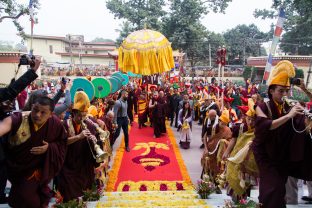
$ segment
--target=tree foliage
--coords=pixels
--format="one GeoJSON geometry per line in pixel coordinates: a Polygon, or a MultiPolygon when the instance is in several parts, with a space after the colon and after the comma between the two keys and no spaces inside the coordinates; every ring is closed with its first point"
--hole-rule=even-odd
{"type": "Polygon", "coordinates": [[[170,42],[172,42],[172,48],[180,50],[186,53],[189,60],[192,67],[199,61],[200,61],[203,55],[201,48],[203,48],[203,45],[206,39],[207,33],[206,28],[200,23],[200,19],[204,13],[206,15],[206,9],[200,1],[196,0],[174,0],[170,6],[170,11],[167,16],[163,18],[163,29],[162,31],[165,36],[169,38],[170,42]]]}
{"type": "Polygon", "coordinates": [[[114,43],[114,41],[113,40],[100,37],[96,37],[95,39],[90,42],[110,42],[114,43]]]}
{"type": "Polygon", "coordinates": [[[269,36],[270,36],[270,32],[266,33],[260,31],[255,24],[251,24],[249,25],[239,25],[236,27],[225,32],[224,37],[226,44],[227,49],[228,61],[231,64],[243,64],[244,56],[245,55],[245,60],[249,56],[256,56],[267,55],[263,54],[263,50],[261,48],[261,42],[266,42],[269,36]],[[245,54],[244,53],[245,50],[245,54]]]}
{"type": "MultiPolygon", "coordinates": [[[[24,38],[25,37],[24,28],[19,24],[18,20],[21,16],[28,15],[29,15],[29,12],[28,5],[17,3],[20,1],[14,0],[0,0],[0,23],[7,20],[11,19],[16,27],[18,31],[20,36],[24,38]]],[[[39,5],[40,7],[38,0],[33,0],[34,14],[36,14],[36,10],[39,9],[39,5]]]]}
{"type": "Polygon", "coordinates": [[[218,12],[224,12],[228,5],[232,0],[171,0],[167,1],[163,0],[109,0],[106,4],[107,8],[113,13],[116,18],[125,20],[120,31],[120,35],[117,40],[118,45],[130,32],[144,28],[144,24],[146,24],[147,28],[161,31],[172,43],[173,48],[186,52],[191,63],[193,66],[208,55],[204,52],[209,46],[204,44],[207,43],[208,33],[205,28],[200,22],[200,18],[209,11],[218,12]]]}
{"type": "Polygon", "coordinates": [[[27,48],[23,45],[19,43],[20,44],[15,44],[17,45],[13,46],[13,43],[6,41],[1,41],[0,39],[0,51],[8,52],[13,51],[27,52],[27,48]]]}
{"type": "Polygon", "coordinates": [[[281,47],[284,52],[290,53],[294,54],[307,55],[312,53],[312,17],[312,0],[274,0],[272,4],[272,10],[256,10],[254,14],[256,17],[267,18],[272,18],[277,16],[279,8],[283,7],[285,11],[286,15],[286,20],[284,24],[284,29],[286,32],[283,36],[281,42],[281,47]]]}
{"type": "Polygon", "coordinates": [[[159,30],[160,28],[160,18],[166,13],[163,9],[165,5],[165,0],[108,0],[106,3],[107,8],[114,14],[115,18],[122,19],[129,21],[133,26],[135,30],[143,29],[146,23],[148,28],[159,30]]]}
{"type": "Polygon", "coordinates": [[[135,31],[133,24],[132,24],[128,21],[126,21],[122,23],[122,27],[120,31],[119,37],[117,38],[116,42],[118,46],[121,45],[122,41],[132,32],[135,31]]]}

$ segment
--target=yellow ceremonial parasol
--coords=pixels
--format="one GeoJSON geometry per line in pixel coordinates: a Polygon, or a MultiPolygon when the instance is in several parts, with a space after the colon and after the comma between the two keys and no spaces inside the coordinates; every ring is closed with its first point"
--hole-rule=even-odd
{"type": "Polygon", "coordinates": [[[153,30],[143,29],[132,33],[125,39],[119,49],[118,64],[119,67],[122,72],[131,72],[135,74],[147,75],[151,75],[156,73],[160,73],[168,71],[174,68],[174,62],[172,52],[171,44],[165,36],[158,32],[153,30]]]}

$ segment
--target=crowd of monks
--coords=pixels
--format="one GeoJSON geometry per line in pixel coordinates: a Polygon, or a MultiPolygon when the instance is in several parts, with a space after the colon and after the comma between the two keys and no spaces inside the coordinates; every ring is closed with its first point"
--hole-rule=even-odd
{"type": "MultiPolygon", "coordinates": [[[[129,147],[130,139],[126,127],[134,122],[134,115],[138,115],[139,129],[144,128],[148,125],[154,128],[153,136],[156,140],[166,133],[166,121],[180,133],[180,147],[189,150],[191,139],[202,140],[201,148],[203,152],[201,160],[202,170],[202,177],[208,177],[218,187],[216,192],[221,194],[221,189],[227,187],[227,192],[234,201],[248,197],[252,186],[259,185],[259,201],[264,208],[286,207],[286,179],[297,179],[312,180],[311,159],[311,123],[303,113],[303,107],[297,103],[294,107],[281,98],[288,95],[290,84],[289,79],[294,76],[294,68],[290,62],[282,61],[276,67],[276,71],[269,80],[268,99],[264,100],[258,93],[258,86],[247,80],[245,86],[237,86],[228,80],[223,83],[218,83],[214,79],[210,84],[202,81],[172,83],[166,81],[158,85],[149,83],[141,79],[133,79],[118,92],[101,99],[90,100],[85,92],[77,91],[71,105],[67,106],[60,112],[59,105],[65,104],[41,92],[33,92],[28,99],[25,110],[13,113],[0,122],[0,136],[7,139],[3,146],[6,154],[5,161],[8,179],[12,185],[8,201],[11,207],[47,207],[52,194],[51,188],[59,191],[65,202],[82,196],[84,191],[95,185],[101,190],[105,185],[105,177],[113,146],[122,128],[125,135],[126,152],[130,151],[129,147]],[[202,127],[201,135],[192,135],[193,121],[202,127]]],[[[308,96],[312,97],[303,84],[299,86],[308,96]]],[[[69,91],[68,86],[61,86],[61,94],[69,91]]]]}

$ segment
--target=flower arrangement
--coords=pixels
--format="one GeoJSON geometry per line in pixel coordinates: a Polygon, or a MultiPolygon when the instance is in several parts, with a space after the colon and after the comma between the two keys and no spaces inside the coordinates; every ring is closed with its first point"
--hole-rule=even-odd
{"type": "Polygon", "coordinates": [[[56,204],[52,207],[56,208],[86,208],[87,206],[85,202],[76,200],[72,200],[65,203],[62,203],[56,204]]]}
{"type": "Polygon", "coordinates": [[[56,202],[56,204],[61,204],[63,201],[63,197],[59,191],[54,190],[55,196],[54,195],[56,202]]]}
{"type": "Polygon", "coordinates": [[[216,189],[216,187],[214,183],[212,182],[211,181],[209,176],[205,174],[201,180],[197,181],[197,189],[196,189],[198,194],[199,194],[202,199],[207,199],[211,193],[212,194],[216,189]]]}
{"type": "Polygon", "coordinates": [[[233,203],[233,202],[229,200],[225,200],[225,206],[224,204],[223,208],[260,208],[261,206],[262,205],[250,199],[242,199],[237,202],[238,203],[233,203]]]}
{"type": "Polygon", "coordinates": [[[83,201],[98,201],[100,199],[101,195],[101,190],[97,188],[98,187],[94,184],[93,184],[91,189],[89,190],[83,191],[83,198],[82,196],[83,201]]]}

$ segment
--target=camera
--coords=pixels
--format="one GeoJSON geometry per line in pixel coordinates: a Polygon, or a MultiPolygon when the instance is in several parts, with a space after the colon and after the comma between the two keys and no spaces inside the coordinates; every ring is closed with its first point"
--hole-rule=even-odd
{"type": "Polygon", "coordinates": [[[23,54],[20,59],[19,65],[21,66],[22,65],[28,65],[33,66],[35,62],[35,56],[31,55],[23,54]],[[28,60],[30,59],[31,61],[28,60]]]}
{"type": "Polygon", "coordinates": [[[298,78],[290,78],[290,84],[295,85],[300,85],[301,83],[300,79],[298,78]]]}
{"type": "Polygon", "coordinates": [[[62,84],[64,84],[64,86],[67,82],[71,82],[69,81],[71,80],[64,77],[62,77],[61,80],[62,84]]]}
{"type": "Polygon", "coordinates": [[[61,80],[62,84],[64,84],[64,86],[67,82],[66,78],[64,77],[62,77],[61,80]]]}

